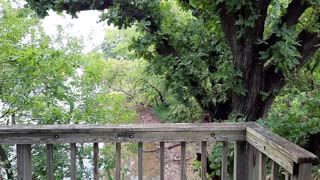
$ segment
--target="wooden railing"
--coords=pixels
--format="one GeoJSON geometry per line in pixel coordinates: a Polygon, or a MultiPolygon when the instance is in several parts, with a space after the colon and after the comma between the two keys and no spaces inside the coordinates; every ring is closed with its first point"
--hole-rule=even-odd
{"type": "Polygon", "coordinates": [[[288,173],[291,180],[311,180],[311,173],[312,165],[318,163],[318,158],[311,153],[254,123],[212,123],[208,124],[154,124],[108,125],[70,125],[4,126],[0,127],[0,144],[17,144],[17,171],[18,179],[32,180],[32,165],[31,144],[47,144],[47,172],[49,180],[54,179],[53,174],[53,144],[61,144],[70,143],[71,170],[71,179],[75,180],[77,171],[76,162],[76,143],[93,143],[94,165],[94,179],[98,180],[98,166],[99,150],[98,143],[112,142],[116,142],[116,168],[115,179],[120,180],[121,158],[121,143],[126,142],[138,142],[138,180],[143,178],[142,164],[143,154],[143,142],[160,142],[160,180],[165,179],[165,175],[164,146],[165,142],[181,142],[181,180],[187,179],[186,174],[186,143],[196,141],[201,142],[202,154],[201,158],[206,160],[201,162],[202,171],[201,169],[202,180],[206,180],[207,156],[207,142],[215,141],[223,143],[222,154],[222,170],[221,176],[223,180],[231,179],[231,177],[236,180],[266,180],[266,171],[267,157],[272,161],[271,174],[271,179],[275,180],[279,179],[279,169],[280,167],[288,173]],[[229,142],[234,142],[234,170],[233,174],[227,174],[228,163],[227,159],[228,149],[227,147],[229,142]]]}

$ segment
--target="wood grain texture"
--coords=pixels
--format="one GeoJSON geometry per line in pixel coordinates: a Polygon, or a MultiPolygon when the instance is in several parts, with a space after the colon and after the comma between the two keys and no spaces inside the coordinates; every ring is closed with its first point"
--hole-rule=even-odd
{"type": "Polygon", "coordinates": [[[181,168],[180,175],[181,179],[180,177],[181,180],[185,180],[187,179],[186,174],[186,142],[181,142],[181,159],[180,164],[181,168]]]}
{"type": "Polygon", "coordinates": [[[271,180],[279,180],[279,165],[273,161],[272,160],[271,169],[271,180]]]}
{"type": "Polygon", "coordinates": [[[165,147],[165,143],[164,142],[160,142],[160,180],[164,180],[165,176],[165,155],[164,151],[165,147]]]}
{"type": "Polygon", "coordinates": [[[291,173],[293,173],[294,167],[294,163],[291,159],[280,152],[276,149],[271,146],[270,144],[266,143],[260,139],[253,135],[249,132],[248,134],[247,132],[247,142],[256,148],[260,151],[264,153],[271,159],[281,166],[282,167],[287,171],[291,173]]]}
{"type": "Polygon", "coordinates": [[[48,180],[52,180],[54,179],[53,172],[53,146],[54,145],[50,144],[45,145],[47,146],[47,178],[48,180]]]}
{"type": "Polygon", "coordinates": [[[75,143],[71,143],[70,146],[70,157],[71,163],[70,161],[70,166],[71,180],[76,180],[76,170],[77,172],[76,163],[76,145],[75,143]]]}
{"type": "Polygon", "coordinates": [[[27,145],[29,144],[25,145],[17,145],[17,177],[18,175],[17,179],[20,180],[32,180],[32,164],[31,149],[31,145],[27,145]]]}
{"type": "Polygon", "coordinates": [[[163,141],[173,141],[177,142],[186,141],[232,141],[245,140],[245,131],[247,123],[242,123],[238,124],[232,123],[210,123],[206,124],[147,124],[139,125],[141,124],[123,125],[65,125],[19,126],[0,126],[0,144],[51,144],[74,143],[86,143],[109,142],[137,142],[142,141],[146,142],[163,141]]]}
{"type": "Polygon", "coordinates": [[[247,155],[247,143],[243,141],[239,141],[234,143],[234,170],[233,177],[234,175],[234,180],[247,180],[248,178],[248,173],[247,160],[248,162],[247,155]]]}
{"type": "Polygon", "coordinates": [[[260,152],[258,154],[258,171],[259,173],[258,180],[266,180],[266,174],[267,168],[266,170],[267,166],[266,168],[267,160],[267,156],[264,154],[260,152]]]}
{"type": "Polygon", "coordinates": [[[115,174],[116,180],[120,180],[121,176],[121,143],[117,142],[116,145],[116,176],[115,174]]]}
{"type": "Polygon", "coordinates": [[[221,174],[222,172],[221,176],[222,180],[228,180],[228,174],[227,170],[228,164],[228,142],[224,141],[222,143],[222,165],[221,174]]]}
{"type": "Polygon", "coordinates": [[[0,126],[0,134],[19,133],[23,132],[27,134],[29,133],[42,132],[53,132],[51,133],[59,132],[64,133],[72,131],[73,132],[84,132],[88,133],[105,132],[122,132],[123,130],[130,131],[152,132],[156,131],[161,132],[167,132],[172,131],[176,132],[187,131],[204,131],[227,130],[232,131],[245,130],[247,126],[252,123],[170,123],[154,124],[129,124],[117,125],[113,124],[101,125],[81,125],[77,124],[67,125],[39,125],[23,126],[25,125],[20,126],[14,125],[16,126],[0,126]]]}
{"type": "Polygon", "coordinates": [[[143,142],[138,142],[138,180],[142,180],[143,178],[143,142]]]}
{"type": "Polygon", "coordinates": [[[202,141],[201,146],[201,179],[203,180],[207,180],[207,143],[206,141],[202,141]]]}
{"type": "Polygon", "coordinates": [[[299,164],[298,167],[298,172],[293,172],[295,173],[291,175],[291,180],[312,180],[312,164],[310,163],[302,163],[304,164],[299,164]]]}
{"type": "Polygon", "coordinates": [[[94,180],[98,180],[99,178],[99,145],[98,143],[94,143],[93,146],[93,172],[94,180]]]}
{"type": "Polygon", "coordinates": [[[256,148],[249,144],[247,144],[247,158],[246,158],[248,170],[248,180],[258,180],[259,174],[259,153],[260,153],[256,148]]]}
{"type": "Polygon", "coordinates": [[[260,144],[253,144],[251,145],[258,146],[258,149],[261,151],[266,148],[269,148],[277,153],[282,154],[282,155],[287,157],[291,160],[296,163],[318,163],[319,160],[317,156],[293,143],[266,129],[259,125],[255,123],[251,123],[247,128],[247,140],[251,138],[257,141],[255,142],[260,144]],[[261,146],[264,149],[261,149],[260,150],[261,146]]]}

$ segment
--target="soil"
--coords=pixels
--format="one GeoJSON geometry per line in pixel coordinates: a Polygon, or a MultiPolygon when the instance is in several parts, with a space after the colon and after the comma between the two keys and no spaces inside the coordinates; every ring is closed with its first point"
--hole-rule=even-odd
{"type": "MultiPolygon", "coordinates": [[[[180,160],[181,150],[180,143],[165,143],[165,179],[176,180],[180,179],[180,160]]],[[[152,123],[161,123],[160,119],[153,113],[153,109],[149,106],[148,106],[141,105],[137,106],[137,111],[140,117],[140,121],[145,124],[152,123]]],[[[189,143],[188,142],[186,154],[187,174],[188,179],[199,179],[199,176],[195,173],[193,169],[193,165],[192,165],[195,158],[195,149],[191,146],[196,147],[198,146],[194,143],[191,144],[189,143]]],[[[154,143],[154,148],[152,149],[144,149],[144,152],[155,153],[157,153],[156,157],[158,158],[154,164],[159,163],[159,143],[154,143]]],[[[148,179],[147,177],[144,178],[148,179]]]]}

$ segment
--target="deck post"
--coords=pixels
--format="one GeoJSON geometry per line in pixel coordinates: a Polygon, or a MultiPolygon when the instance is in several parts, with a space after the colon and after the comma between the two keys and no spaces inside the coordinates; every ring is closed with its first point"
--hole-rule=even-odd
{"type": "Polygon", "coordinates": [[[234,170],[233,177],[234,175],[234,180],[247,180],[248,175],[247,160],[248,162],[247,155],[247,146],[248,146],[247,142],[243,141],[236,141],[234,147],[234,170]]]}
{"type": "Polygon", "coordinates": [[[180,177],[181,175],[180,179],[182,180],[186,180],[187,179],[186,174],[186,142],[181,142],[181,159],[180,161],[181,165],[180,163],[181,168],[180,177]]]}
{"type": "Polygon", "coordinates": [[[312,178],[312,164],[310,163],[305,163],[297,165],[298,167],[298,172],[293,172],[295,173],[291,175],[291,180],[311,180],[312,178]]]}
{"type": "Polygon", "coordinates": [[[142,180],[143,178],[143,142],[138,142],[138,180],[142,180]]]}
{"type": "Polygon", "coordinates": [[[52,180],[54,179],[54,175],[53,168],[54,170],[53,163],[53,144],[47,144],[47,178],[48,180],[52,180]]]}
{"type": "Polygon", "coordinates": [[[271,172],[271,180],[279,180],[279,166],[276,162],[272,161],[271,172]]]}
{"type": "Polygon", "coordinates": [[[259,176],[258,160],[259,156],[259,151],[251,145],[248,144],[247,149],[247,153],[248,172],[248,180],[257,180],[259,176]]]}
{"type": "Polygon", "coordinates": [[[165,148],[165,144],[164,142],[160,142],[160,180],[164,180],[165,178],[165,154],[164,150],[165,148]]]}
{"type": "Polygon", "coordinates": [[[18,144],[17,147],[17,161],[18,175],[17,179],[20,180],[32,180],[32,164],[31,149],[31,145],[29,144],[18,144]]]}
{"type": "Polygon", "coordinates": [[[222,143],[222,162],[221,177],[222,180],[228,180],[228,174],[227,170],[228,164],[228,142],[224,141],[222,143]]]}
{"type": "Polygon", "coordinates": [[[206,141],[202,141],[201,150],[201,179],[203,180],[207,180],[207,156],[208,158],[207,149],[207,143],[206,141]]]}
{"type": "Polygon", "coordinates": [[[76,180],[76,168],[77,170],[76,165],[76,143],[71,143],[70,146],[70,157],[71,161],[70,170],[71,180],[76,180]]]}
{"type": "Polygon", "coordinates": [[[99,143],[94,143],[93,146],[93,171],[94,169],[93,174],[94,178],[92,179],[97,180],[99,179],[99,143]]]}
{"type": "Polygon", "coordinates": [[[122,143],[118,142],[116,144],[116,175],[115,173],[116,180],[120,180],[121,178],[121,144],[122,143]]]}

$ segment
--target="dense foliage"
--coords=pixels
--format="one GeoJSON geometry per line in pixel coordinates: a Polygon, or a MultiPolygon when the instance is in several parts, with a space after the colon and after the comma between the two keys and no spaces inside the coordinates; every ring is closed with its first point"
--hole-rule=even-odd
{"type": "Polygon", "coordinates": [[[254,121],[266,115],[275,98],[279,92],[311,58],[319,48],[319,6],[320,2],[309,0],[305,1],[295,0],[289,0],[273,1],[269,0],[255,1],[246,0],[242,1],[225,0],[214,2],[205,0],[197,1],[182,0],[172,1],[159,0],[150,2],[145,0],[134,0],[130,1],[114,0],[104,1],[100,0],[82,1],[42,1],[28,0],[29,6],[34,9],[41,15],[45,15],[48,9],[59,11],[65,10],[75,16],[77,11],[89,9],[109,9],[100,18],[120,28],[135,26],[137,31],[141,32],[141,36],[135,37],[134,44],[131,46],[139,56],[147,60],[155,73],[165,76],[170,87],[179,95],[181,101],[187,98],[193,97],[204,112],[209,114],[209,120],[225,120],[231,116],[244,117],[246,121],[254,121]]]}
{"type": "MultiPolygon", "coordinates": [[[[93,124],[116,123],[130,123],[138,119],[134,106],[123,93],[114,90],[107,85],[107,79],[115,75],[115,66],[121,66],[115,60],[105,61],[101,55],[94,53],[86,55],[82,53],[81,41],[65,33],[62,28],[57,28],[58,35],[52,38],[46,35],[37,16],[29,8],[13,8],[9,2],[0,1],[0,75],[0,124],[4,125],[43,124],[78,124],[89,123],[93,124]]],[[[69,176],[69,163],[64,160],[68,158],[68,146],[62,145],[54,145],[55,157],[54,167],[55,177],[59,179],[69,176]]],[[[15,178],[15,162],[14,146],[0,146],[0,154],[3,170],[0,174],[5,174],[8,180],[15,178]]],[[[34,177],[38,179],[46,179],[47,173],[44,165],[47,158],[41,154],[46,151],[46,147],[42,145],[34,145],[33,150],[34,177]]],[[[79,144],[78,149],[79,177],[91,178],[92,174],[88,174],[91,170],[88,161],[92,156],[87,145],[79,144]]],[[[107,167],[108,163],[113,157],[101,156],[101,167],[107,167]]]]}

